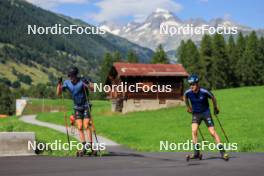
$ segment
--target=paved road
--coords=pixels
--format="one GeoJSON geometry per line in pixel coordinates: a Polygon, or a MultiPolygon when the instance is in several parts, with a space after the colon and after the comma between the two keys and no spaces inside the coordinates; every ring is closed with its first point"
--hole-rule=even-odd
{"type": "MultiPolygon", "coordinates": [[[[60,157],[36,156],[14,157],[0,157],[0,176],[48,176],[52,175],[61,176],[80,176],[84,175],[109,176],[138,176],[136,175],[145,176],[154,176],[158,175],[167,176],[174,175],[217,176],[238,176],[263,175],[264,153],[232,153],[231,156],[230,161],[227,162],[217,157],[220,155],[217,153],[204,154],[204,160],[201,161],[197,160],[186,162],[185,157],[186,153],[142,153],[133,151],[126,149],[112,141],[102,138],[100,140],[104,140],[110,144],[107,149],[110,156],[96,157],[85,157],[81,158],[71,157],[60,157]]],[[[66,129],[61,126],[37,121],[34,116],[24,116],[21,120],[38,125],[55,128],[64,133],[66,129]]]]}
{"type": "Polygon", "coordinates": [[[187,163],[184,158],[185,154],[183,153],[116,153],[111,156],[97,157],[90,158],[86,157],[81,158],[67,157],[58,158],[58,157],[37,156],[17,157],[4,157],[0,158],[0,176],[48,176],[52,175],[59,176],[80,176],[84,175],[105,176],[153,176],[159,175],[164,176],[176,175],[215,176],[236,176],[263,175],[264,153],[260,154],[254,153],[255,154],[241,153],[232,154],[233,157],[227,162],[215,157],[218,154],[206,154],[205,159],[201,161],[192,161],[187,163]]]}

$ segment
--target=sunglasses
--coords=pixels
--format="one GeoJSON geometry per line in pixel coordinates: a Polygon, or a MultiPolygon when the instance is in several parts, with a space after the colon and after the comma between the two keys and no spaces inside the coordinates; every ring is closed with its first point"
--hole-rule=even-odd
{"type": "Polygon", "coordinates": [[[191,83],[188,85],[192,86],[197,85],[197,83],[191,83]]]}

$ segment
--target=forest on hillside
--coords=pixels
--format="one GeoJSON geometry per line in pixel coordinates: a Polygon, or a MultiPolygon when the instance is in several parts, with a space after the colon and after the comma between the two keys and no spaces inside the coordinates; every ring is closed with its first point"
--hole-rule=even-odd
{"type": "Polygon", "coordinates": [[[255,32],[253,31],[248,36],[243,36],[241,32],[235,40],[232,35],[226,41],[222,35],[216,34],[212,36],[208,35],[204,35],[200,44],[200,46],[196,46],[192,40],[182,41],[177,53],[178,53],[179,62],[182,63],[189,73],[195,73],[199,75],[201,79],[201,83],[204,87],[212,89],[218,89],[234,87],[262,85],[264,84],[264,38],[262,37],[258,38],[255,32]]]}

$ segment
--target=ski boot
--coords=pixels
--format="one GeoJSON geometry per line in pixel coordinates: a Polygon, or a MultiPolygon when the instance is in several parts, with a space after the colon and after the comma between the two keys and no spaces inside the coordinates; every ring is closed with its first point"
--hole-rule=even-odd
{"type": "Polygon", "coordinates": [[[85,148],[84,149],[77,151],[76,154],[77,157],[82,157],[86,155],[87,151],[85,148]]]}
{"type": "Polygon", "coordinates": [[[229,160],[229,156],[225,151],[223,145],[220,145],[219,150],[221,157],[223,160],[228,161],[229,160]]]}
{"type": "Polygon", "coordinates": [[[97,150],[95,150],[93,149],[93,145],[91,142],[89,146],[89,151],[88,155],[91,156],[97,156],[97,150]]]}
{"type": "Polygon", "coordinates": [[[76,152],[76,156],[78,157],[82,157],[86,155],[87,151],[86,148],[86,144],[87,146],[86,142],[81,143],[83,144],[83,149],[76,152]]]}
{"type": "Polygon", "coordinates": [[[221,156],[222,159],[226,161],[230,160],[229,159],[229,154],[225,152],[220,152],[221,156]]]}
{"type": "Polygon", "coordinates": [[[79,157],[83,157],[85,154],[86,153],[82,150],[80,150],[76,152],[76,156],[79,157]]]}
{"type": "Polygon", "coordinates": [[[85,153],[84,151],[83,156],[85,155],[88,156],[97,156],[97,151],[95,150],[93,150],[92,145],[94,144],[90,143],[85,143],[87,144],[84,144],[85,153]]]}
{"type": "Polygon", "coordinates": [[[200,159],[198,160],[202,160],[203,155],[199,153],[198,155],[192,154],[190,154],[186,155],[186,161],[188,162],[192,159],[196,160],[200,159]]]}
{"type": "Polygon", "coordinates": [[[91,157],[93,156],[96,157],[97,155],[97,150],[92,150],[87,154],[91,157]]]}
{"type": "Polygon", "coordinates": [[[194,145],[194,154],[186,155],[186,159],[187,163],[190,159],[197,159],[202,160],[202,154],[200,152],[200,147],[198,143],[192,145],[194,145]]]}

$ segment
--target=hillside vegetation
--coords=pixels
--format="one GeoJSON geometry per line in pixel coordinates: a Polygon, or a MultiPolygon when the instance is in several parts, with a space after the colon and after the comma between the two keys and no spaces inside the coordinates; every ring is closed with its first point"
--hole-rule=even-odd
{"type": "Polygon", "coordinates": [[[30,4],[26,1],[0,0],[0,71],[0,81],[5,83],[4,79],[21,82],[18,75],[14,74],[16,70],[21,77],[30,77],[31,81],[27,78],[22,84],[30,85],[30,82],[36,83],[41,82],[54,81],[57,76],[66,72],[67,68],[73,65],[78,66],[83,74],[88,75],[96,79],[98,78],[98,71],[104,55],[108,52],[120,52],[122,59],[126,57],[129,50],[134,50],[138,55],[142,62],[146,62],[152,56],[152,51],[149,49],[141,47],[117,36],[109,34],[101,35],[90,35],[84,34],[80,35],[76,34],[68,35],[54,35],[50,34],[40,35],[28,35],[28,25],[35,25],[45,27],[60,24],[63,26],[69,26],[73,24],[84,26],[92,26],[82,21],[74,19],[53,13],[30,4]],[[25,68],[25,70],[19,69],[17,67],[25,68]]]}

